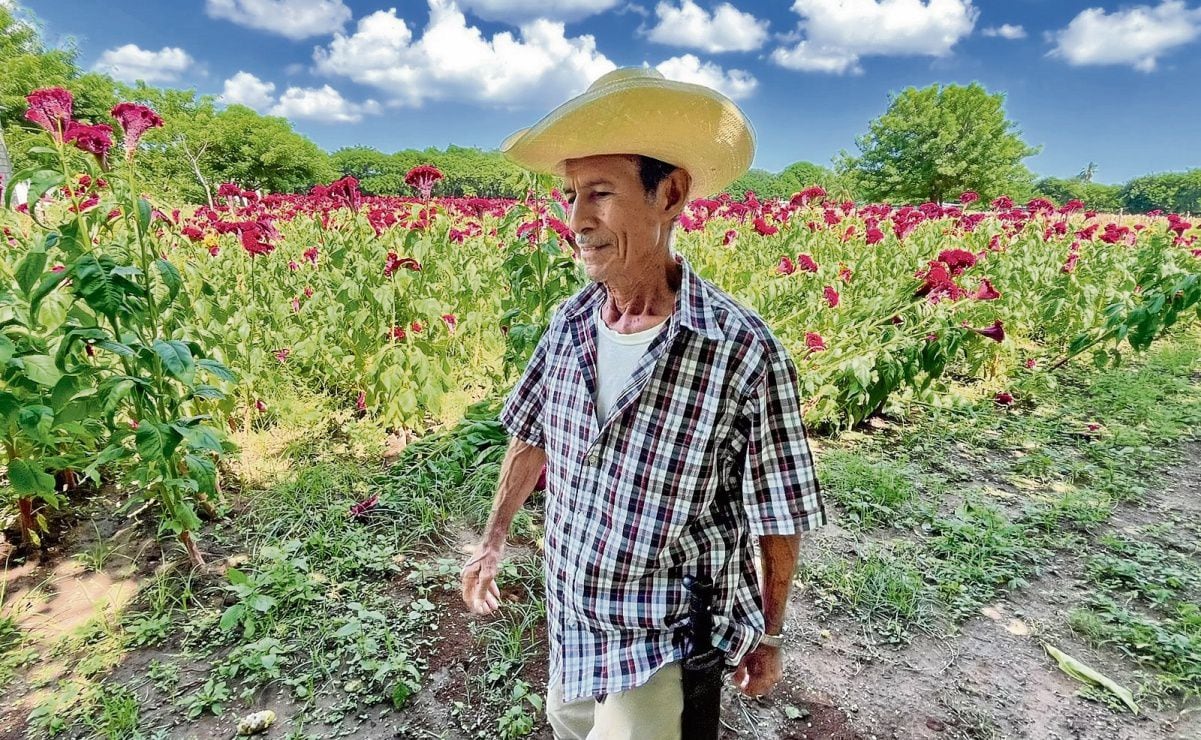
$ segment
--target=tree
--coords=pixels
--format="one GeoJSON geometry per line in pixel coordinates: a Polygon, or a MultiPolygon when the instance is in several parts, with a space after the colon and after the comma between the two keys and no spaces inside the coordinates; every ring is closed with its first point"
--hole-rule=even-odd
{"type": "Polygon", "coordinates": [[[977,192],[984,200],[1028,188],[1033,177],[1021,160],[1040,151],[1024,143],[1014,123],[1004,116],[1002,94],[989,94],[978,82],[967,86],[951,85],[943,87],[936,84],[923,89],[909,88],[892,97],[888,110],[870,124],[868,133],[855,139],[861,155],[853,157],[842,151],[837,167],[840,172],[854,178],[861,195],[869,199],[905,202],[932,201],[939,202],[969,190],[977,192]]]}
{"type": "Polygon", "coordinates": [[[1084,169],[1077,175],[1075,179],[1088,183],[1092,182],[1097,169],[1097,164],[1090,161],[1084,169]]]}
{"type": "Polygon", "coordinates": [[[1034,186],[1037,195],[1047,198],[1061,205],[1074,198],[1085,203],[1088,208],[1106,212],[1115,212],[1122,207],[1120,196],[1121,186],[1096,183],[1077,178],[1067,179],[1048,177],[1039,180],[1034,186]]]}
{"type": "Polygon", "coordinates": [[[1201,168],[1182,172],[1172,172],[1149,175],[1133,179],[1122,187],[1120,198],[1124,207],[1130,211],[1143,213],[1155,210],[1171,211],[1183,213],[1201,213],[1201,168]]]}

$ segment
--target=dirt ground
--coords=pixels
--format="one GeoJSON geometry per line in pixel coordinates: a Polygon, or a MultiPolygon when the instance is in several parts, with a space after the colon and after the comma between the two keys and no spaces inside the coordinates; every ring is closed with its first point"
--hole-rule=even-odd
{"type": "MultiPolygon", "coordinates": [[[[1041,646],[1044,640],[1130,687],[1138,682],[1134,666],[1111,652],[1093,649],[1072,635],[1067,615],[1083,598],[1083,558],[1059,552],[1036,580],[963,623],[955,637],[938,639],[920,635],[902,647],[881,645],[851,616],[819,617],[808,594],[793,593],[784,680],[768,698],[751,701],[727,686],[723,702],[724,739],[868,740],[933,738],[1061,740],[1076,739],[1133,740],[1145,738],[1201,739],[1201,708],[1185,713],[1146,705],[1141,715],[1120,714],[1075,694],[1082,685],[1059,670],[1041,646]]],[[[459,740],[491,736],[483,723],[469,733],[460,728],[472,723],[454,715],[454,702],[473,703],[470,677],[487,669],[482,648],[473,641],[469,615],[453,591],[434,591],[439,615],[438,640],[430,653],[423,688],[401,712],[378,706],[349,716],[338,726],[310,725],[302,729],[311,736],[363,738],[439,738],[459,740]]],[[[129,598],[160,556],[132,533],[110,565],[97,574],[64,554],[114,532],[76,525],[42,560],[8,571],[9,596],[38,583],[52,583],[51,598],[21,621],[52,635],[66,634],[102,600],[117,608],[129,598]]],[[[1111,518],[1110,531],[1129,531],[1174,517],[1187,522],[1201,521],[1201,441],[1183,446],[1184,460],[1167,472],[1167,485],[1146,494],[1144,503],[1123,505],[1111,518]]],[[[143,680],[135,691],[141,701],[143,726],[167,728],[168,738],[232,738],[238,717],[249,711],[236,702],[220,717],[206,716],[190,723],[143,680]]],[[[48,684],[57,669],[49,658],[9,686],[0,704],[0,738],[25,738],[25,720],[35,695],[30,679],[48,684]]],[[[272,708],[280,717],[265,737],[281,738],[298,728],[292,720],[300,708],[288,697],[270,688],[259,696],[252,710],[272,708]]],[[[170,644],[129,653],[109,678],[137,686],[152,660],[170,658],[170,644]]],[[[524,668],[522,678],[542,692],[546,684],[544,650],[524,668]]],[[[804,546],[818,549],[844,536],[834,525],[817,531],[804,546]]],[[[203,682],[207,665],[183,665],[182,684],[203,682]]],[[[531,738],[550,740],[549,728],[541,721],[531,738]]],[[[1197,542],[1168,543],[1195,555],[1197,542]]]]}

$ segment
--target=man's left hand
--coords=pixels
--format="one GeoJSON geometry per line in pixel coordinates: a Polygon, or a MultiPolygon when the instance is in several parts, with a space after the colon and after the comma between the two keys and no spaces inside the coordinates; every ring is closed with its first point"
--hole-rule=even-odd
{"type": "Polygon", "coordinates": [[[782,657],[780,648],[759,645],[745,656],[733,675],[732,681],[746,696],[757,697],[767,695],[782,676],[782,657]]]}

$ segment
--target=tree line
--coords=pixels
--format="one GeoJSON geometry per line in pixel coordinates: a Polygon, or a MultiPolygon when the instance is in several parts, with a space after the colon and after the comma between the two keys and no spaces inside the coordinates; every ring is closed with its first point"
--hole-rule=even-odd
{"type": "MultiPolygon", "coordinates": [[[[108,111],[121,99],[154,107],[166,124],[145,134],[139,159],[146,178],[142,188],[170,200],[197,203],[211,202],[219,183],[231,181],[248,188],[274,192],[300,192],[349,174],[358,179],[363,192],[380,195],[411,195],[403,176],[417,164],[432,164],[445,174],[432,193],[441,196],[522,197],[531,182],[530,176],[494,151],[455,146],[385,152],[366,146],[348,147],[329,153],[298,132],[285,117],[265,116],[243,105],[220,106],[215,96],[139,83],[130,86],[99,73],[81,70],[75,48],[46,48],[31,18],[16,19],[11,10],[0,4],[0,145],[6,145],[15,170],[20,170],[37,138],[32,124],[24,120],[25,96],[34,89],[58,85],[73,92],[78,119],[112,123],[108,111]]],[[[1075,178],[1037,178],[1022,161],[1040,150],[1025,143],[1015,124],[1003,114],[1004,96],[975,84],[909,88],[892,96],[887,111],[869,124],[868,131],[856,139],[857,153],[841,152],[829,168],[802,160],[775,172],[753,168],[727,189],[732,196],[785,197],[816,184],[838,199],[900,203],[955,200],[963,191],[975,191],[983,202],[1004,194],[1021,201],[1043,196],[1059,203],[1078,198],[1097,210],[1201,212],[1201,168],[1142,176],[1119,186],[1093,182],[1096,166],[1091,163],[1075,178]]]]}

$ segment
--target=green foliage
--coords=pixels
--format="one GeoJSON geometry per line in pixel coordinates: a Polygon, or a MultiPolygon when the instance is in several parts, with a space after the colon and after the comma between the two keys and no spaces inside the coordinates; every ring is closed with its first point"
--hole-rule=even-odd
{"type": "Polygon", "coordinates": [[[1039,180],[1034,184],[1035,194],[1047,198],[1060,205],[1074,199],[1082,201],[1089,209],[1104,212],[1116,212],[1123,207],[1121,196],[1121,186],[1090,182],[1079,179],[1066,179],[1047,177],[1039,180]]]}
{"type": "Polygon", "coordinates": [[[1201,214],[1201,167],[1183,172],[1173,172],[1149,175],[1132,179],[1121,188],[1120,199],[1123,207],[1131,212],[1144,213],[1154,210],[1170,212],[1201,214]]]}
{"type": "Polygon", "coordinates": [[[351,175],[358,179],[364,193],[375,195],[417,195],[416,191],[404,182],[404,177],[411,168],[421,164],[434,165],[445,177],[436,184],[432,192],[434,196],[451,197],[468,196],[518,198],[525,197],[527,181],[526,173],[497,152],[450,145],[445,149],[403,150],[389,155],[369,147],[359,146],[340,149],[331,155],[332,166],[344,175],[351,175]]]}
{"type": "Polygon", "coordinates": [[[733,197],[742,199],[748,191],[753,191],[759,199],[774,198],[789,199],[792,195],[812,186],[820,186],[834,199],[840,201],[854,198],[851,185],[847,179],[828,169],[808,162],[800,161],[790,165],[777,174],[760,169],[752,169],[740,177],[725,190],[733,197]]]}
{"type": "Polygon", "coordinates": [[[847,517],[844,525],[865,530],[893,523],[904,505],[913,498],[916,492],[914,486],[897,466],[887,463],[872,463],[859,456],[839,451],[832,451],[820,457],[823,472],[822,481],[824,489],[845,511],[847,517]]]}
{"type": "Polygon", "coordinates": [[[999,195],[1011,193],[1027,184],[1032,176],[1021,161],[1039,151],[1023,143],[1015,124],[1004,116],[1002,94],[989,94],[979,83],[966,86],[936,84],[919,90],[911,87],[892,97],[888,111],[870,124],[868,133],[857,139],[860,156],[841,155],[838,171],[855,178],[861,194],[868,199],[896,202],[945,201],[967,191],[977,192],[985,202],[999,195]]]}

